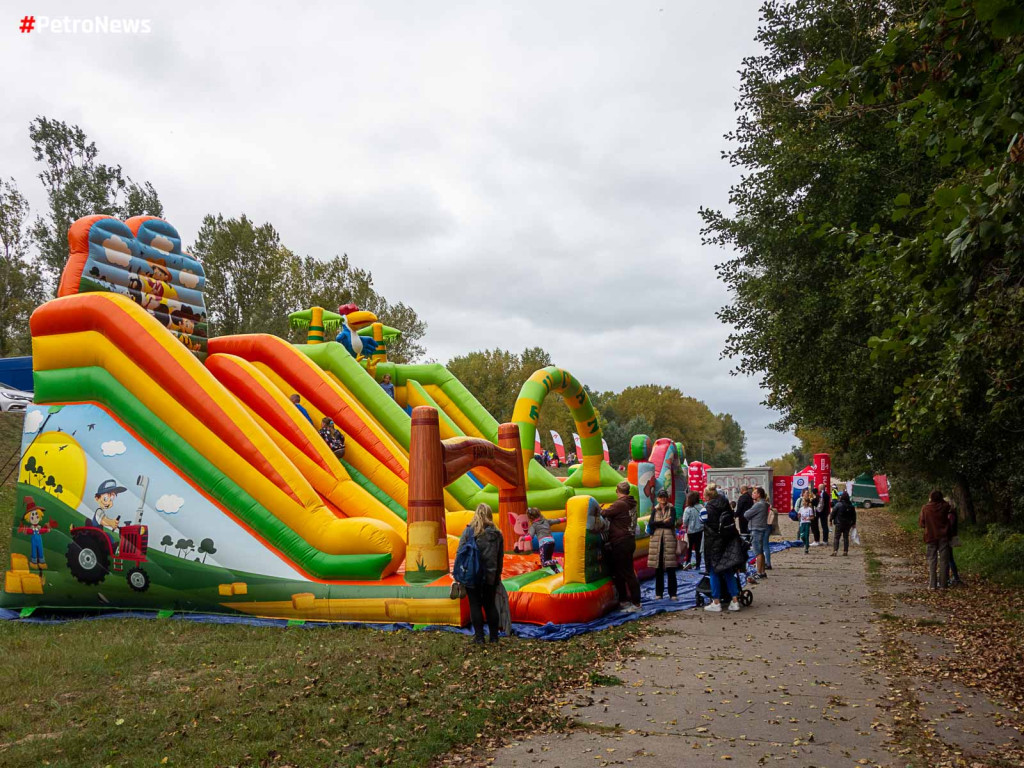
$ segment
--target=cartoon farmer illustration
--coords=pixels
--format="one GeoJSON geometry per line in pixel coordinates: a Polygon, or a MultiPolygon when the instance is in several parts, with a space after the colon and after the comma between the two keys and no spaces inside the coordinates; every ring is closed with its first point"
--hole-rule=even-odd
{"type": "Polygon", "coordinates": [[[56,521],[51,519],[47,525],[43,527],[42,520],[45,509],[37,506],[34,500],[26,495],[24,499],[26,510],[23,520],[28,524],[17,527],[19,533],[30,535],[31,548],[30,557],[30,566],[34,566],[40,570],[47,568],[43,551],[42,536],[52,531],[57,525],[56,521]]]}
{"type": "Polygon", "coordinates": [[[182,306],[171,313],[171,329],[173,333],[176,329],[175,336],[191,351],[201,351],[202,347],[201,343],[192,337],[196,330],[196,316],[191,307],[183,304],[182,306]]]}
{"type": "Polygon", "coordinates": [[[106,479],[99,486],[94,497],[98,506],[95,511],[91,522],[93,526],[101,529],[105,528],[115,532],[119,526],[120,516],[112,517],[108,514],[112,509],[117,495],[126,491],[125,487],[117,485],[116,481],[112,479],[106,479]]]}
{"type": "Polygon", "coordinates": [[[152,314],[166,326],[171,322],[169,301],[177,301],[177,293],[172,284],[172,274],[163,258],[148,259],[151,271],[149,276],[140,274],[141,290],[141,305],[152,314]]]}

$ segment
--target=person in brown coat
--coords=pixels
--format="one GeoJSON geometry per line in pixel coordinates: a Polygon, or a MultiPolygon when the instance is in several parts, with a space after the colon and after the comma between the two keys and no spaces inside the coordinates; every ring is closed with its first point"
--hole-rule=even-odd
{"type": "Polygon", "coordinates": [[[924,541],[927,547],[927,557],[929,581],[929,589],[945,588],[949,577],[950,538],[952,525],[951,507],[944,499],[940,490],[933,490],[930,494],[928,503],[922,507],[919,519],[919,526],[924,529],[924,541]]]}
{"type": "Polygon", "coordinates": [[[652,510],[648,523],[648,530],[650,535],[647,567],[655,569],[655,589],[657,598],[662,598],[664,593],[665,572],[668,574],[668,590],[669,600],[677,600],[677,577],[678,557],[676,534],[677,526],[675,508],[669,501],[668,492],[663,488],[657,492],[657,503],[652,510]]]}
{"type": "Polygon", "coordinates": [[[633,561],[636,545],[636,501],[630,494],[630,484],[624,480],[616,486],[617,498],[611,505],[601,510],[601,514],[609,524],[608,543],[605,555],[613,584],[626,612],[638,612],[642,602],[639,582],[635,572],[633,561]]]}

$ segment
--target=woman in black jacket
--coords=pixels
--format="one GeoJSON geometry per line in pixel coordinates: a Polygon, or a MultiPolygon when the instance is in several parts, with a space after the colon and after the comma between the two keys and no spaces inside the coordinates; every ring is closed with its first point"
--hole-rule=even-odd
{"type": "Polygon", "coordinates": [[[706,564],[713,599],[704,609],[710,612],[722,612],[721,597],[723,582],[731,599],[728,610],[733,611],[741,610],[738,599],[739,585],[733,570],[742,563],[733,562],[736,545],[732,543],[740,538],[728,499],[718,492],[716,483],[709,483],[705,490],[707,519],[704,527],[705,534],[704,543],[706,564]]]}

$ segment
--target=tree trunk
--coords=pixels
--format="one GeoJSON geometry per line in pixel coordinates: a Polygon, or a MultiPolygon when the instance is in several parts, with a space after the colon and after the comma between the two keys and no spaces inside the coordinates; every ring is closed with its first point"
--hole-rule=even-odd
{"type": "Polygon", "coordinates": [[[962,511],[962,517],[966,517],[967,521],[974,526],[977,522],[977,516],[972,493],[968,478],[963,473],[957,473],[953,491],[962,511]]]}

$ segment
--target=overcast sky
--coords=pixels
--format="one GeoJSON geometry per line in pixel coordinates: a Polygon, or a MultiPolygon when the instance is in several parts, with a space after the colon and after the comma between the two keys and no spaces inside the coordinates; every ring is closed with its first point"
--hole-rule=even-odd
{"type": "Polygon", "coordinates": [[[44,204],[27,134],[29,120],[39,114],[79,124],[99,146],[101,160],[120,164],[135,180],[151,180],[185,242],[190,243],[204,214],[214,212],[272,222],[290,249],[321,257],[347,252],[356,265],[371,269],[379,292],[412,305],[428,324],[427,355],[441,362],[472,349],[540,346],[592,388],[604,390],[651,382],[676,386],[719,412],[733,412],[747,433],[749,461],[759,462],[786,452],[796,439],[765,428],[778,417],[759,404],[764,395],[753,378],[729,375],[733,362],[719,359],[728,331],[714,315],[728,297],[713,268],[729,254],[700,244],[698,206],[723,207],[737,174],[720,156],[732,127],[741,58],[756,52],[757,6],[755,0],[479,2],[366,2],[301,3],[240,2],[151,4],[113,2],[4,4],[0,70],[6,73],[0,139],[0,177],[14,176],[38,213],[44,204]],[[149,18],[150,34],[57,34],[44,27],[43,18],[149,18]],[[18,32],[25,11],[36,13],[36,31],[18,32]]]}

